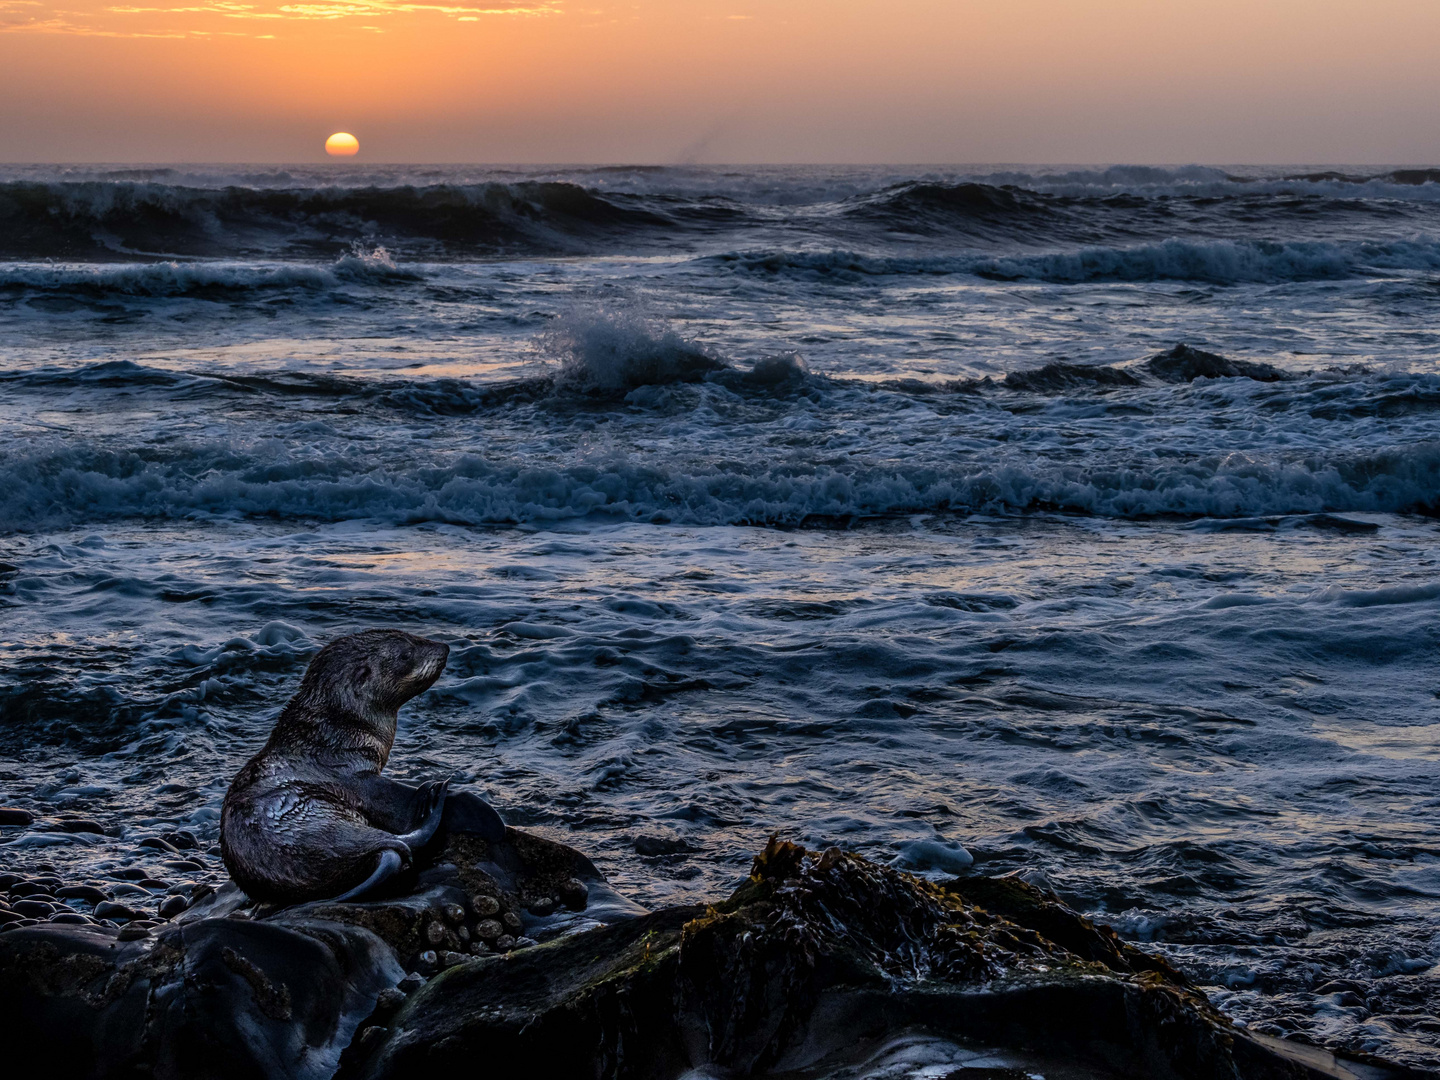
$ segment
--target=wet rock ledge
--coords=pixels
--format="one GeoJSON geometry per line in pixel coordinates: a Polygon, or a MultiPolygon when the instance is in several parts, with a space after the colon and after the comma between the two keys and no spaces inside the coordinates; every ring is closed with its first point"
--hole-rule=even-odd
{"type": "MultiPolygon", "coordinates": [[[[815,1077],[845,1066],[903,1032],[922,1032],[992,1052],[973,1061],[1015,1066],[1056,1078],[1125,1077],[1248,1080],[1354,1077],[1376,1080],[1416,1075],[1373,1061],[1340,1062],[1321,1051],[1251,1036],[1233,1026],[1174,970],[1015,878],[960,878],[939,885],[829,848],[821,854],[775,840],[756,858],[750,880],[720,903],[647,912],[614,893],[588,859],[571,848],[513,829],[495,845],[467,835],[448,836],[437,859],[393,898],[363,903],[325,902],[278,909],[252,904],[231,884],[141,934],[90,923],[39,923],[0,932],[0,1028],[41,1053],[50,1076],[381,1078],[445,1075],[531,1076],[677,1079],[687,1075],[815,1077]]],[[[951,1077],[1022,1076],[1025,1072],[961,1067],[951,1077]]]]}

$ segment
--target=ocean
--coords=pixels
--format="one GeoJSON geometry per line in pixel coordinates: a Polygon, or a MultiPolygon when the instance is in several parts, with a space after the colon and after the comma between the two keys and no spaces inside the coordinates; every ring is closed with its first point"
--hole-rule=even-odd
{"type": "Polygon", "coordinates": [[[1440,1070],[1440,170],[1390,168],[485,168],[347,166],[0,167],[0,800],[41,816],[36,828],[4,830],[0,868],[111,883],[136,876],[136,837],[185,829],[199,850],[140,858],[147,881],[219,883],[218,807],[232,774],[261,744],[313,652],[336,635],[397,626],[451,644],[447,674],[405,710],[389,772],[402,779],[449,777],[491,799],[507,820],[586,850],[620,890],[649,906],[717,897],[737,885],[771,832],[933,874],[1015,872],[1170,960],[1250,1029],[1440,1070]],[[65,817],[98,821],[111,835],[56,828],[65,817]]]}

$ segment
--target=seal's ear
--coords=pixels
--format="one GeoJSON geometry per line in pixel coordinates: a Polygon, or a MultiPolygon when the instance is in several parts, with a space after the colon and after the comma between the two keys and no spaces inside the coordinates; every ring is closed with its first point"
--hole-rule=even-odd
{"type": "Polygon", "coordinates": [[[356,671],[356,682],[362,685],[368,684],[372,677],[372,669],[368,663],[360,666],[356,671]]]}

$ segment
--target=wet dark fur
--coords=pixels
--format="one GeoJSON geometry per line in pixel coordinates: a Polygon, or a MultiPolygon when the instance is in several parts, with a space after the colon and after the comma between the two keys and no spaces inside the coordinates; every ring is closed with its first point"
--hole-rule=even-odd
{"type": "Polygon", "coordinates": [[[435,800],[434,785],[414,788],[380,777],[395,738],[398,707],[433,684],[448,659],[448,646],[398,631],[373,630],[337,639],[314,657],[295,696],[285,707],[265,747],[238,772],[224,799],[221,822],[221,847],[225,864],[239,887],[256,900],[291,903],[336,896],[365,882],[385,850],[396,851],[408,866],[412,854],[400,835],[416,828],[435,800]]]}

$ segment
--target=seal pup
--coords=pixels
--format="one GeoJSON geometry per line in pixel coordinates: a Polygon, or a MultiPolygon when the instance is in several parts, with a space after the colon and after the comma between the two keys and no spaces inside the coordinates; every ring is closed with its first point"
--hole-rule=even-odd
{"type": "Polygon", "coordinates": [[[321,650],[308,666],[299,689],[282,712],[264,748],[241,768],[227,791],[221,813],[221,852],[232,878],[252,899],[289,904],[328,898],[352,901],[414,864],[415,852],[434,837],[445,819],[458,829],[490,837],[503,836],[505,827],[493,810],[473,794],[447,801],[448,781],[409,786],[380,776],[395,739],[398,707],[435,683],[448,660],[448,645],[395,630],[371,630],[338,639],[321,650]],[[448,815],[446,803],[457,802],[448,815]]]}

